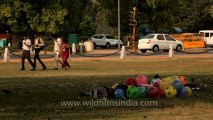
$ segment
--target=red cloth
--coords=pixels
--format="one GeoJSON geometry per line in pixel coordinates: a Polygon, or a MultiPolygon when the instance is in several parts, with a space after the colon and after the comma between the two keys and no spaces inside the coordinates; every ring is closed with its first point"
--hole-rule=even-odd
{"type": "Polygon", "coordinates": [[[63,44],[61,50],[62,48],[61,52],[62,50],[62,54],[60,55],[62,55],[62,59],[63,65],[65,69],[68,67],[69,67],[69,65],[67,61],[67,60],[69,57],[69,47],[68,43],[64,43],[66,44],[63,44]]]}
{"type": "Polygon", "coordinates": [[[69,44],[67,43],[63,44],[62,43],[62,47],[61,50],[62,48],[62,53],[65,52],[69,52],[69,44]]]}

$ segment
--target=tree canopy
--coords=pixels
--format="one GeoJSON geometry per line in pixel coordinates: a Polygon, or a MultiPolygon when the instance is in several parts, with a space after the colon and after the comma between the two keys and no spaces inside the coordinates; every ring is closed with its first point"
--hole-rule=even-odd
{"type": "MultiPolygon", "coordinates": [[[[52,34],[53,33],[66,34],[75,33],[90,36],[96,32],[98,27],[100,29],[102,25],[103,33],[107,25],[116,31],[118,22],[117,12],[118,2],[117,0],[0,0],[0,33],[7,31],[17,34],[24,33],[30,33],[35,31],[39,32],[48,33],[52,34]]],[[[197,32],[202,29],[213,29],[213,0],[120,0],[121,12],[121,27],[122,35],[128,34],[130,33],[129,18],[129,12],[133,9],[133,4],[137,6],[137,13],[139,13],[138,26],[137,25],[139,33],[142,26],[146,24],[151,26],[154,31],[156,32],[163,29],[169,29],[173,27],[178,27],[182,28],[186,32],[197,32]],[[137,1],[137,4],[133,3],[137,1]]]]}

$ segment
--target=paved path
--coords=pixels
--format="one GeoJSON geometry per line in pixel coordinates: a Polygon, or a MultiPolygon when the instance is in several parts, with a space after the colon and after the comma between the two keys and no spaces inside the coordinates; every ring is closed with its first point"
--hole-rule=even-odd
{"type": "MultiPolygon", "coordinates": [[[[116,49],[97,49],[92,52],[89,52],[82,55],[88,56],[90,57],[84,57],[79,55],[73,54],[71,56],[71,60],[111,60],[120,60],[120,52],[117,53],[109,56],[103,57],[97,57],[99,56],[103,56],[111,54],[116,52],[120,50],[116,49]]],[[[144,54],[143,54],[140,52],[138,52],[139,55],[134,54],[130,53],[127,52],[126,55],[125,59],[132,58],[142,59],[147,58],[169,58],[168,55],[169,54],[165,52],[157,55],[152,55],[153,53],[149,51],[148,53],[144,54]]],[[[174,58],[178,58],[195,57],[213,57],[213,51],[210,51],[205,53],[199,54],[184,54],[186,53],[175,52],[175,54],[174,58]]],[[[51,50],[49,53],[48,51],[46,55],[45,56],[44,52],[41,52],[41,58],[45,58],[43,61],[53,61],[52,54],[51,50]],[[46,58],[47,57],[52,57],[50,58],[46,58]]],[[[13,62],[19,62],[22,60],[20,60],[21,58],[17,56],[11,55],[10,58],[11,58],[10,61],[13,62]]],[[[0,61],[1,63],[4,62],[3,59],[3,55],[0,56],[0,61]]],[[[19,54],[21,53],[17,53],[15,54],[19,54]]]]}

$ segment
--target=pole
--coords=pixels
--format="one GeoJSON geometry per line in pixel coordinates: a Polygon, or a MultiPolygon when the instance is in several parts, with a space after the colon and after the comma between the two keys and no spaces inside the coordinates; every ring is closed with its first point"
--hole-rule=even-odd
{"type": "Polygon", "coordinates": [[[118,0],[118,41],[119,39],[118,43],[118,47],[120,50],[120,33],[121,35],[120,30],[120,0],[118,0]]]}
{"type": "MultiPolygon", "coordinates": [[[[136,28],[136,24],[137,23],[133,24],[132,38],[132,49],[134,53],[136,51],[135,44],[136,28]]],[[[136,7],[133,7],[133,21],[136,21],[136,16],[135,18],[136,14],[136,7]]]]}
{"type": "Polygon", "coordinates": [[[3,58],[5,63],[9,62],[10,57],[9,54],[9,50],[6,46],[4,53],[4,57],[3,58]]]}
{"type": "Polygon", "coordinates": [[[124,58],[126,55],[125,50],[125,46],[122,46],[121,54],[120,55],[120,59],[124,59],[124,58]]]}

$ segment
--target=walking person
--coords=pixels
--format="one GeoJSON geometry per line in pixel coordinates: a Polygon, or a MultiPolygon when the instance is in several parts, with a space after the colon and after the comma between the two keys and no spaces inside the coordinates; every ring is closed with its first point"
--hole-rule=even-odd
{"type": "Polygon", "coordinates": [[[19,70],[25,70],[25,59],[26,57],[28,61],[32,67],[31,71],[34,71],[35,69],[35,67],[31,59],[30,58],[30,51],[32,47],[31,42],[31,41],[28,36],[25,38],[24,39],[22,42],[22,59],[21,57],[22,68],[19,70]]]}
{"type": "Polygon", "coordinates": [[[44,42],[42,38],[38,36],[37,32],[34,36],[35,37],[34,42],[35,55],[34,58],[34,65],[36,69],[36,60],[38,60],[42,66],[43,67],[42,70],[46,70],[46,68],[45,64],[41,61],[40,56],[39,57],[40,52],[44,46],[44,42]]]}
{"type": "Polygon", "coordinates": [[[62,43],[61,49],[62,57],[62,61],[64,69],[66,70],[70,68],[70,66],[67,60],[69,57],[69,47],[68,40],[65,38],[63,38],[62,43]]]}
{"type": "Polygon", "coordinates": [[[61,49],[61,45],[62,41],[61,38],[57,38],[57,36],[55,36],[53,37],[54,47],[53,54],[54,54],[55,68],[52,70],[58,70],[58,64],[59,62],[62,66],[63,69],[63,64],[61,60],[60,59],[61,49]]]}

